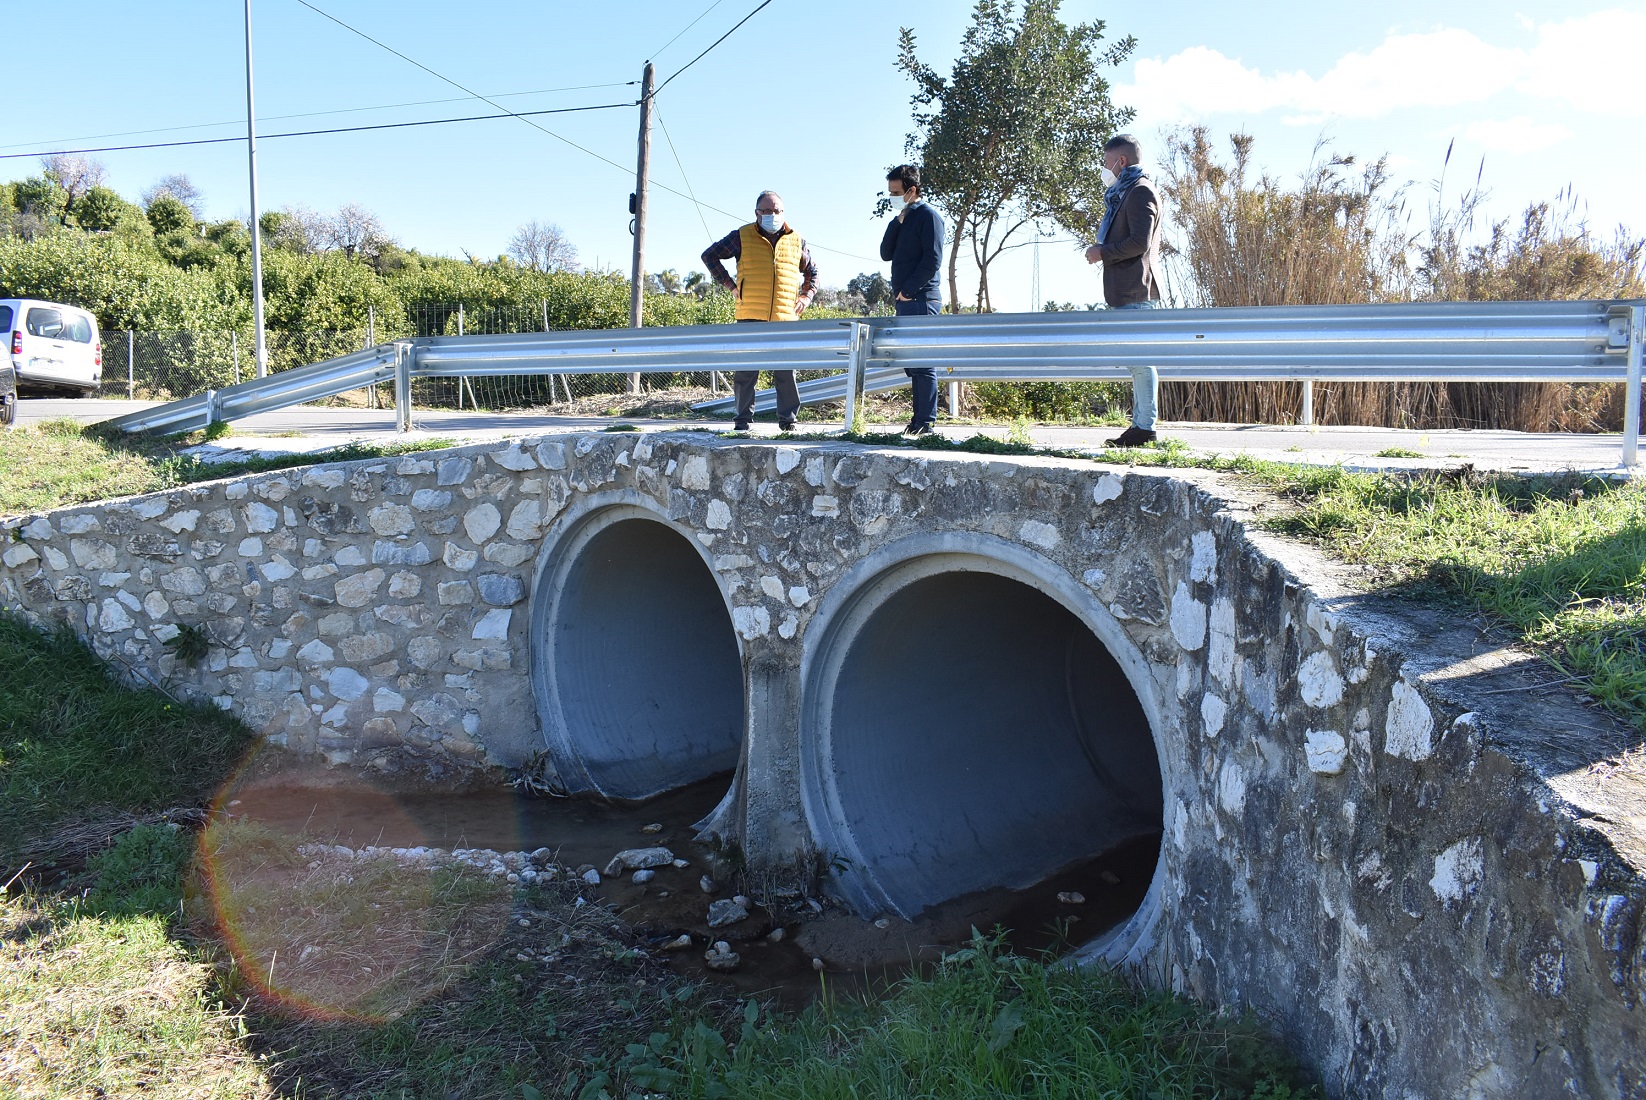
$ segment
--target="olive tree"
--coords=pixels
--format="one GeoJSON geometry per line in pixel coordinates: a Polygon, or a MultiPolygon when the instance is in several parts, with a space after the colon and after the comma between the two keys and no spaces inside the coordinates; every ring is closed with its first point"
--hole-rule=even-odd
{"type": "Polygon", "coordinates": [[[922,166],[922,192],[952,223],[947,268],[951,309],[958,309],[958,262],[963,248],[969,248],[979,274],[976,308],[991,309],[988,267],[1029,228],[1055,227],[1084,238],[1092,237],[1102,216],[1101,149],[1105,140],[1132,119],[1133,111],[1110,102],[1110,84],[1101,71],[1122,62],[1137,46],[1131,36],[1102,47],[1106,24],[1100,20],[1068,26],[1057,15],[1062,0],[1026,0],[1020,12],[1014,0],[979,0],[948,78],[918,60],[913,30],[901,28],[897,67],[917,85],[913,100],[915,131],[908,136],[907,153],[922,166]]]}

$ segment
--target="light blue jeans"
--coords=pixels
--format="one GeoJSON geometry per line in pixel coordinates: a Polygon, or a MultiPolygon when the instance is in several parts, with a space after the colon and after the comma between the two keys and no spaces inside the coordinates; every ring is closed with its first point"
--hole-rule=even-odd
{"type": "MultiPolygon", "coordinates": [[[[1133,389],[1133,407],[1132,422],[1137,428],[1154,431],[1157,415],[1159,381],[1157,369],[1151,365],[1130,367],[1133,389]]],[[[1157,299],[1147,299],[1114,308],[1124,310],[1158,308],[1160,304],[1157,299]]]]}

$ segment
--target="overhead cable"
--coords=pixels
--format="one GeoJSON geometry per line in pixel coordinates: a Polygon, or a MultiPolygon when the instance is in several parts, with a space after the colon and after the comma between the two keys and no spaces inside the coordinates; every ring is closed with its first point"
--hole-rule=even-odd
{"type": "MultiPolygon", "coordinates": [[[[764,0],[758,6],[690,62],[674,73],[652,93],[654,97],[662,91],[671,82],[694,65],[760,11],[770,4],[773,0],[764,0]]],[[[299,0],[300,4],[306,0],[299,0]]]]}
{"type": "Polygon", "coordinates": [[[714,0],[707,9],[702,12],[665,44],[650,55],[654,60],[665,50],[722,3],[725,0],[714,0]]]}

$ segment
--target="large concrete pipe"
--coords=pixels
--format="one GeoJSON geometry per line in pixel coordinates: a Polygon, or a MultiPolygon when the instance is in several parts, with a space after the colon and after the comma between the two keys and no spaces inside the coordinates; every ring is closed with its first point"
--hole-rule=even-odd
{"type": "Polygon", "coordinates": [[[1068,865],[1162,830],[1162,777],[1149,720],[1122,667],[1086,623],[1016,570],[992,571],[985,561],[930,559],[881,579],[837,624],[814,668],[819,678],[811,694],[821,722],[814,739],[816,795],[827,808],[821,841],[850,862],[843,881],[860,908],[885,908],[909,917],[934,904],[987,887],[1028,887],[1068,865]]]}
{"type": "Polygon", "coordinates": [[[634,507],[615,507],[596,512],[559,541],[540,578],[536,605],[534,670],[545,734],[556,766],[568,788],[621,799],[645,798],[735,768],[745,716],[740,654],[727,606],[708,566],[692,542],[670,526],[634,507]]]}

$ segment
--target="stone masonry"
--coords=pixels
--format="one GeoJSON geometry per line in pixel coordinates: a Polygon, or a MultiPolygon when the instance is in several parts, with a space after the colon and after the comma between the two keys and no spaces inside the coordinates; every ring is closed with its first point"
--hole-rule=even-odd
{"type": "Polygon", "coordinates": [[[65,620],[126,673],[232,710],[273,743],[333,761],[448,773],[522,763],[544,747],[532,681],[532,604],[558,538],[604,506],[640,508],[694,539],[723,594],[743,657],[748,722],[738,779],[712,828],[768,867],[808,860],[816,848],[801,795],[807,631],[862,579],[863,564],[917,552],[937,535],[976,556],[1006,546],[1138,670],[1132,682],[1151,716],[1166,798],[1160,866],[1149,900],[1104,954],[1202,1001],[1260,1012],[1322,1076],[1334,1097],[1646,1097],[1646,878],[1646,810],[1639,735],[1566,698],[1530,691],[1548,672],[1465,623],[1357,594],[1343,569],[1251,529],[1241,492],[1210,473],[1121,471],[1058,460],[871,450],[837,443],[774,445],[683,433],[640,436],[614,433],[541,438],[245,476],[163,493],[0,521],[0,603],[42,622],[65,620]],[[183,629],[204,629],[210,648],[199,665],[184,665],[165,644],[183,629]]]}

